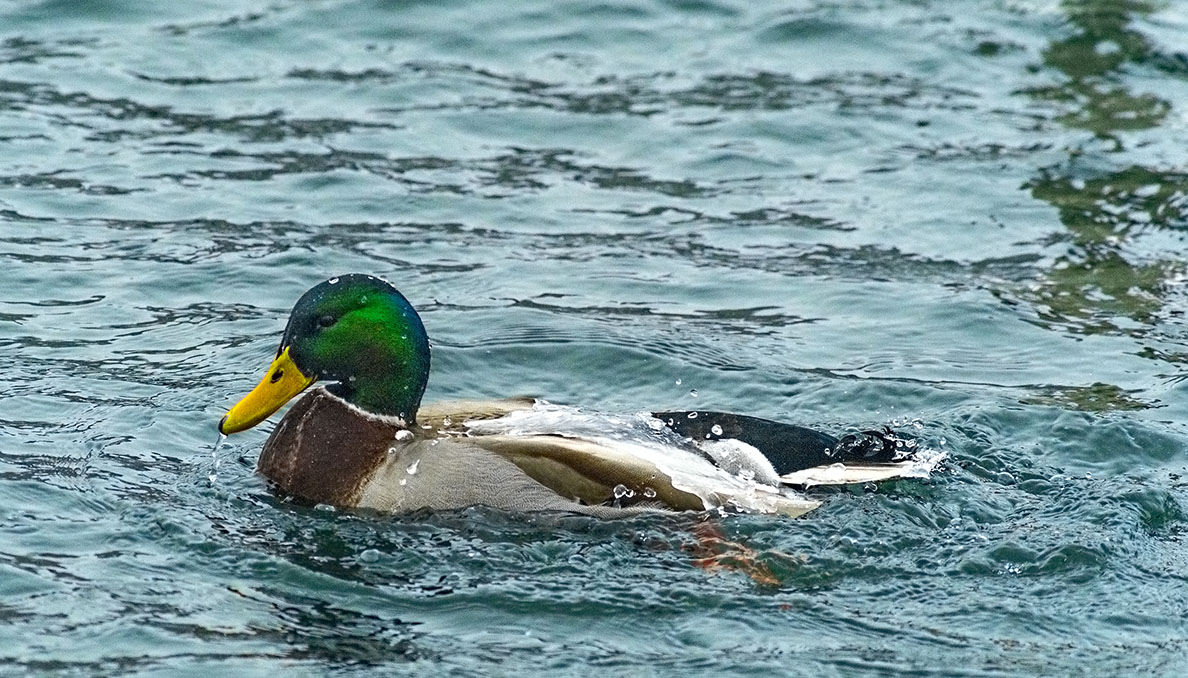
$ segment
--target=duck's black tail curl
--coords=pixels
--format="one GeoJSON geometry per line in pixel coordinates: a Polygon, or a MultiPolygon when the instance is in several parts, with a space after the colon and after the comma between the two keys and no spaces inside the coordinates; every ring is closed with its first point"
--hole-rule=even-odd
{"type": "Polygon", "coordinates": [[[896,462],[910,457],[916,447],[916,441],[899,435],[889,427],[846,434],[841,439],[808,428],[745,415],[708,411],[665,411],[652,414],[676,433],[696,441],[727,439],[736,439],[756,448],[771,462],[776,472],[781,475],[832,463],[854,463],[875,464],[896,462]]]}
{"type": "Polygon", "coordinates": [[[913,439],[902,437],[889,427],[884,426],[881,430],[869,430],[848,434],[839,439],[834,447],[833,460],[843,462],[882,463],[891,463],[904,460],[910,457],[917,447],[917,442],[913,439]]]}

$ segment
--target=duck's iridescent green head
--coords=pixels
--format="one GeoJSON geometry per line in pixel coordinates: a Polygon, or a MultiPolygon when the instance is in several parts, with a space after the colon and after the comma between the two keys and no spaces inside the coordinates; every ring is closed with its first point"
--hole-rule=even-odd
{"type": "Polygon", "coordinates": [[[220,432],[228,434],[244,430],[262,421],[318,379],[331,382],[327,390],[370,413],[399,417],[412,424],[428,379],[430,353],[428,337],[419,316],[406,299],[388,282],[361,273],[335,277],[308,290],[294,306],[274,361],[261,383],[229,411],[219,424],[220,432]]]}

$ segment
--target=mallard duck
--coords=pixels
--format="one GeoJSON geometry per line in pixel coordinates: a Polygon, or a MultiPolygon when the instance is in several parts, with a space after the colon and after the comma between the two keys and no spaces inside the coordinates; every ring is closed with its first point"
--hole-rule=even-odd
{"type": "Polygon", "coordinates": [[[409,301],[389,283],[371,275],[353,274],[328,279],[307,291],[294,306],[275,357],[261,382],[222,417],[218,430],[226,435],[250,429],[308,390],[274,428],[259,457],[258,470],[283,493],[311,502],[391,512],[456,509],[477,505],[512,511],[568,511],[607,518],[649,511],[703,511],[715,509],[801,515],[820,504],[797,493],[789,485],[877,480],[903,474],[902,443],[888,432],[868,432],[839,439],[805,428],[742,415],[701,411],[662,411],[623,416],[593,414],[531,398],[450,401],[421,405],[430,370],[430,345],[425,326],[409,301]]]}

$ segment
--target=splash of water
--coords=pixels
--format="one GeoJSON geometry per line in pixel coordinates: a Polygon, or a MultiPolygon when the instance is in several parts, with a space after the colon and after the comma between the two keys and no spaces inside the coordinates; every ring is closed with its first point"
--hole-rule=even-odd
{"type": "Polygon", "coordinates": [[[217,481],[217,477],[220,460],[218,454],[219,449],[227,439],[226,435],[220,432],[211,452],[212,462],[212,467],[208,477],[209,482],[213,485],[217,481]]]}

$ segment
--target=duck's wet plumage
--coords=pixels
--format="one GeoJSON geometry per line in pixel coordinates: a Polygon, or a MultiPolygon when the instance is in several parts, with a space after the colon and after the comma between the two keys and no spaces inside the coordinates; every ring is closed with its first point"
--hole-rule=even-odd
{"type": "Polygon", "coordinates": [[[608,518],[656,510],[681,511],[722,507],[799,515],[817,506],[785,486],[792,473],[827,468],[846,483],[863,474],[837,473],[837,466],[850,462],[865,464],[868,477],[893,477],[894,438],[874,432],[837,438],[811,429],[744,415],[717,412],[659,411],[647,423],[668,433],[642,442],[615,435],[594,435],[566,425],[564,411],[551,410],[548,430],[517,430],[497,424],[536,411],[540,404],[532,398],[452,401],[419,406],[429,369],[429,343],[421,321],[407,300],[385,281],[357,274],[331,279],[311,289],[295,306],[273,364],[260,384],[225,416],[219,428],[229,434],[252,426],[320,378],[328,383],[301,396],[273,431],[260,454],[258,469],[283,493],[313,502],[394,512],[451,509],[480,505],[512,511],[567,511],[608,518]],[[718,442],[735,444],[731,465],[714,453],[718,442]]]}

